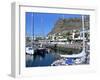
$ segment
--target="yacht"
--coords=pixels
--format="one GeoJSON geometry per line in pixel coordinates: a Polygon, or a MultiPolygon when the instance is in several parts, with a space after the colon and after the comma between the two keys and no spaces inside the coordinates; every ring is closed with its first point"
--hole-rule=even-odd
{"type": "Polygon", "coordinates": [[[34,49],[31,47],[26,47],[26,54],[34,54],[34,49]]]}
{"type": "MultiPolygon", "coordinates": [[[[83,48],[82,52],[78,53],[80,54],[67,55],[60,55],[61,57],[65,57],[68,65],[69,63],[69,59],[71,59],[74,60],[72,59],[77,59],[73,62],[77,64],[80,63],[84,62],[86,58],[86,54],[85,49],[86,51],[85,46],[85,40],[84,27],[84,16],[82,16],[82,23],[83,35],[83,48]]],[[[70,60],[70,61],[71,61],[71,60],[70,60]]]]}

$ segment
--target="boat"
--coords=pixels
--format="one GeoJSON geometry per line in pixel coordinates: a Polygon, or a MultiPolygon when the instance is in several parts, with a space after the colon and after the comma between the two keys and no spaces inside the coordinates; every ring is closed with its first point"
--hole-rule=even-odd
{"type": "MultiPolygon", "coordinates": [[[[34,47],[33,42],[34,37],[32,36],[33,34],[32,30],[33,32],[33,24],[30,25],[31,30],[31,34],[30,39],[31,37],[31,42],[29,43],[32,43],[28,46],[26,46],[26,54],[30,54],[33,55],[35,50],[36,49],[32,47],[34,47]]],[[[33,18],[32,18],[31,23],[34,23],[32,22],[33,20],[33,18]]],[[[32,16],[33,17],[33,13],[32,16]]]]}
{"type": "Polygon", "coordinates": [[[45,48],[37,48],[34,52],[34,54],[41,54],[48,53],[47,49],[45,48]]]}
{"type": "Polygon", "coordinates": [[[34,49],[31,47],[26,47],[26,54],[34,54],[34,49]]]}
{"type": "Polygon", "coordinates": [[[80,58],[85,56],[86,55],[85,51],[82,51],[82,52],[78,54],[68,55],[61,55],[63,54],[59,55],[62,57],[71,58],[80,58]]]}
{"type": "Polygon", "coordinates": [[[66,58],[66,62],[68,62],[65,64],[71,64],[69,63],[73,64],[71,63],[76,63],[76,64],[84,62],[86,58],[86,54],[85,49],[86,51],[85,46],[85,40],[84,27],[84,16],[82,16],[82,23],[83,35],[83,48],[82,52],[81,52],[77,54],[67,55],[62,55],[62,54],[59,56],[66,58]],[[72,61],[73,59],[74,61],[75,62],[72,61]],[[77,60],[74,60],[75,59],[77,60]]]}

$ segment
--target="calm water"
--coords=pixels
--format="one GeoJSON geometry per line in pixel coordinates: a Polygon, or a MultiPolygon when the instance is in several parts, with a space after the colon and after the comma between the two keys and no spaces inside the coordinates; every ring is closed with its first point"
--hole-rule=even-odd
{"type": "Polygon", "coordinates": [[[26,54],[26,67],[32,67],[45,66],[50,66],[53,62],[59,58],[59,56],[57,56],[57,52],[56,54],[53,50],[52,52],[50,52],[42,54],[38,54],[32,55],[26,54]]]}
{"type": "MultiPolygon", "coordinates": [[[[65,54],[65,52],[63,52],[56,50],[50,50],[47,54],[47,52],[41,54],[39,53],[40,54],[37,53],[33,55],[26,54],[26,67],[37,67],[42,66],[40,67],[45,66],[49,66],[55,61],[61,58],[59,54],[65,54]]],[[[78,50],[74,50],[74,52],[76,51],[78,50]]],[[[71,53],[72,55],[72,50],[71,53]]],[[[78,51],[78,53],[79,53],[79,52],[78,51]]]]}

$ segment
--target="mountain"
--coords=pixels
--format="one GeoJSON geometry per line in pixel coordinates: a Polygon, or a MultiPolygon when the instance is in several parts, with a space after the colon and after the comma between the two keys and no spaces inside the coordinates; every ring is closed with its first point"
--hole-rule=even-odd
{"type": "MultiPolygon", "coordinates": [[[[64,31],[69,30],[80,30],[82,27],[82,23],[81,18],[66,18],[68,19],[59,18],[54,25],[53,29],[51,30],[52,31],[47,34],[50,35],[64,31]]],[[[88,16],[84,19],[85,21],[84,20],[85,23],[85,28],[89,29],[89,17],[88,16]]]]}

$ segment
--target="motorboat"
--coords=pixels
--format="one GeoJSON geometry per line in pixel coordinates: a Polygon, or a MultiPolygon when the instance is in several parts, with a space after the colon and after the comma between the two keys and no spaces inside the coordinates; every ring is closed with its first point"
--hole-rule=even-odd
{"type": "Polygon", "coordinates": [[[26,54],[34,54],[34,49],[31,47],[26,47],[26,54]]]}

